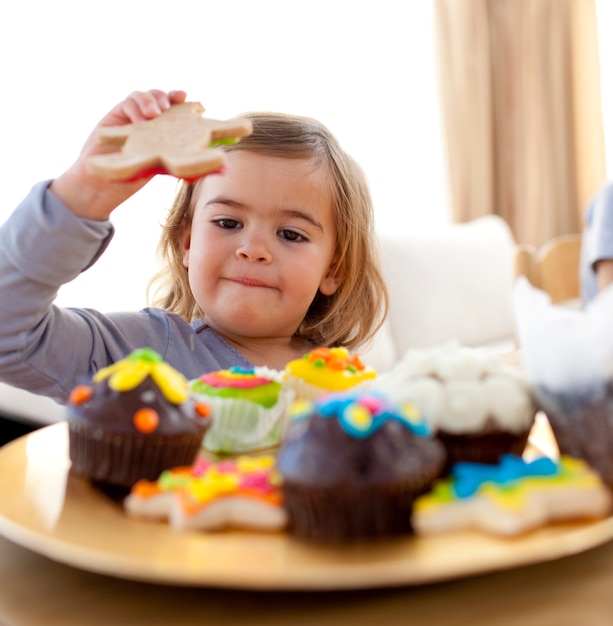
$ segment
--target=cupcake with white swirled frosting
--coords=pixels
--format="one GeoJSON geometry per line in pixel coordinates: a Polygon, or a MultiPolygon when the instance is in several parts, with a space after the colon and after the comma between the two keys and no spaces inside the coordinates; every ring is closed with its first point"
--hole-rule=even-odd
{"type": "Polygon", "coordinates": [[[527,380],[520,370],[504,362],[494,354],[481,349],[450,344],[441,347],[409,350],[396,367],[376,380],[374,386],[384,390],[396,402],[410,402],[418,408],[435,435],[445,445],[447,452],[447,471],[457,461],[469,461],[483,463],[497,463],[505,453],[522,455],[538,409],[527,380]]]}

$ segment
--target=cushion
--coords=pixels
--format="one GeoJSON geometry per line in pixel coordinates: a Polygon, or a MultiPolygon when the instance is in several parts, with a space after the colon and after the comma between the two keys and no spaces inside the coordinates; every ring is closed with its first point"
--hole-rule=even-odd
{"type": "Polygon", "coordinates": [[[397,361],[399,357],[393,335],[390,317],[388,316],[379,330],[371,342],[365,345],[357,351],[364,363],[372,367],[378,372],[382,372],[390,370],[397,361]]]}
{"type": "Polygon", "coordinates": [[[397,355],[402,355],[409,348],[429,347],[452,341],[471,346],[476,346],[512,338],[514,330],[512,301],[514,240],[508,224],[500,216],[489,215],[461,224],[455,224],[432,230],[411,231],[404,234],[394,233],[379,233],[383,271],[390,293],[390,307],[389,322],[397,355]]]}

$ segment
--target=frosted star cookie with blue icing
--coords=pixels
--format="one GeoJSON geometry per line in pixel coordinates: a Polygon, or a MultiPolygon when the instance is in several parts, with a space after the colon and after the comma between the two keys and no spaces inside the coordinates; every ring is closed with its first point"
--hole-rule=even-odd
{"type": "Polygon", "coordinates": [[[505,455],[497,465],[462,462],[455,465],[450,476],[435,483],[432,491],[417,498],[413,508],[412,521],[415,532],[422,535],[461,530],[476,530],[503,536],[516,535],[556,521],[586,518],[602,518],[610,512],[612,502],[611,493],[597,473],[581,460],[563,456],[557,461],[544,457],[528,462],[514,455],[505,455]]]}

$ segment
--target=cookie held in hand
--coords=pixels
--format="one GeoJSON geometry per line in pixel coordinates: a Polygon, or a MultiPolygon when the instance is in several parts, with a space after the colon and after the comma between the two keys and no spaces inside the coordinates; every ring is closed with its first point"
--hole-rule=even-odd
{"type": "Polygon", "coordinates": [[[121,151],[93,156],[88,162],[89,172],[102,178],[120,181],[128,181],[161,173],[169,174],[191,182],[223,167],[225,160],[223,151],[211,149],[217,143],[236,141],[252,133],[252,122],[244,117],[226,121],[203,118],[204,107],[197,101],[174,105],[155,118],[127,125],[103,127],[98,134],[98,140],[102,143],[119,146],[121,151]]]}

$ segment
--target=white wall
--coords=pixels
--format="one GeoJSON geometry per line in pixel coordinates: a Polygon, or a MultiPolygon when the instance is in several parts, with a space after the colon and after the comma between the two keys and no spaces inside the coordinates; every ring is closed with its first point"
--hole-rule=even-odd
{"type": "MultiPolygon", "coordinates": [[[[381,231],[436,226],[449,221],[448,194],[439,107],[432,1],[364,0],[309,0],[299,9],[297,3],[284,0],[90,0],[19,0],[2,7],[0,21],[0,98],[2,133],[1,169],[3,176],[0,223],[36,181],[57,175],[70,164],[99,117],[136,88],[186,89],[189,98],[203,102],[210,117],[225,118],[247,110],[270,109],[315,116],[328,125],[368,174],[381,231]]],[[[145,304],[145,285],[150,276],[159,229],[175,187],[173,179],[160,177],[113,214],[118,234],[99,264],[60,291],[59,303],[110,309],[137,308],[145,304]]]]}

